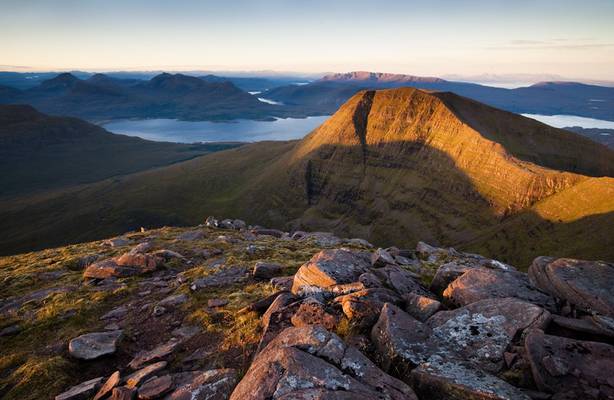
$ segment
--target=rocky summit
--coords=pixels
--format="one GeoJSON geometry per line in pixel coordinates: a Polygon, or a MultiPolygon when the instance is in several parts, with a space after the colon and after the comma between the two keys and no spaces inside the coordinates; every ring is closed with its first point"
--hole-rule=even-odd
{"type": "Polygon", "coordinates": [[[376,248],[364,239],[338,237],[326,232],[289,232],[248,225],[241,220],[209,218],[202,225],[186,228],[143,229],[105,240],[0,258],[0,349],[0,398],[9,399],[102,400],[106,399],[283,400],[299,399],[444,400],[614,399],[614,290],[614,263],[538,256],[527,272],[498,260],[419,242],[416,248],[376,248]]]}

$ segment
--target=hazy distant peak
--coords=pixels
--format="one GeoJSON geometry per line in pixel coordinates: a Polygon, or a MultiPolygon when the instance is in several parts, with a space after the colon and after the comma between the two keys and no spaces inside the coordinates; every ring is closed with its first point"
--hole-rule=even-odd
{"type": "Polygon", "coordinates": [[[47,88],[62,88],[71,87],[76,83],[81,80],[70,73],[61,73],[55,77],[44,81],[40,85],[47,88]]]}
{"type": "Polygon", "coordinates": [[[342,73],[336,73],[327,75],[322,78],[321,81],[359,81],[382,82],[446,82],[443,79],[435,77],[425,77],[410,75],[375,72],[363,71],[352,71],[354,72],[342,73]]]}

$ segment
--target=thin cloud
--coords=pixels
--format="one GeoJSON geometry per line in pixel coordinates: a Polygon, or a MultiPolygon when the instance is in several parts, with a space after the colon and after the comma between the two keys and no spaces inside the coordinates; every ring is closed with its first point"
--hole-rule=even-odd
{"type": "Polygon", "coordinates": [[[584,50],[600,48],[607,48],[614,47],[614,43],[602,43],[594,42],[594,39],[590,38],[580,38],[576,39],[562,38],[555,38],[550,40],[523,40],[525,39],[512,40],[506,43],[507,44],[487,46],[486,49],[493,49],[497,50],[501,49],[506,50],[529,50],[533,49],[538,50],[584,50]]]}

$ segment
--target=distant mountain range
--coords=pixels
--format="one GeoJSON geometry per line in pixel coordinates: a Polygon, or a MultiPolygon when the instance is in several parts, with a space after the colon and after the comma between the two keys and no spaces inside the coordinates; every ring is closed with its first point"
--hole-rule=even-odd
{"type": "MultiPolygon", "coordinates": [[[[75,118],[61,117],[52,117],[39,112],[30,106],[6,105],[0,107],[0,172],[0,199],[10,197],[38,194],[71,186],[95,182],[100,180],[184,161],[211,152],[235,147],[239,145],[230,143],[196,144],[192,145],[148,141],[139,138],[113,134],[97,126],[75,118]]],[[[56,81],[54,87],[62,87],[61,81],[56,81]]]]}
{"type": "Polygon", "coordinates": [[[94,121],[133,118],[169,118],[191,120],[267,119],[332,114],[359,90],[410,87],[435,91],[449,91],[511,112],[550,115],[565,114],[614,121],[614,88],[570,82],[545,82],[514,89],[499,88],[432,77],[358,71],[328,75],[316,81],[298,82],[291,77],[224,77],[213,75],[196,76],[162,73],[147,79],[145,74],[123,73],[89,75],[65,73],[40,81],[35,85],[20,89],[18,85],[3,85],[3,82],[15,82],[17,77],[0,72],[0,104],[30,104],[49,114],[74,116],[94,121]],[[257,98],[271,100],[279,104],[270,104],[257,98]]]}
{"type": "Polygon", "coordinates": [[[512,112],[551,115],[566,114],[614,121],[614,88],[571,82],[544,82],[525,87],[510,89],[492,87],[471,83],[444,80],[439,78],[367,72],[358,71],[345,74],[332,74],[306,85],[290,85],[271,89],[263,93],[264,97],[289,105],[303,107],[311,112],[332,113],[359,90],[390,88],[406,86],[435,91],[449,91],[512,112]]]}
{"type": "Polygon", "coordinates": [[[421,240],[495,255],[524,269],[536,255],[545,254],[593,259],[614,259],[614,239],[610,231],[614,223],[614,151],[578,135],[447,92],[435,93],[409,88],[356,92],[333,116],[301,141],[255,143],[165,167],[43,195],[0,202],[0,218],[3,222],[0,246],[2,252],[27,250],[104,237],[136,228],[199,223],[209,214],[242,218],[249,222],[288,229],[325,230],[349,237],[364,237],[373,242],[409,247],[421,240]]]}

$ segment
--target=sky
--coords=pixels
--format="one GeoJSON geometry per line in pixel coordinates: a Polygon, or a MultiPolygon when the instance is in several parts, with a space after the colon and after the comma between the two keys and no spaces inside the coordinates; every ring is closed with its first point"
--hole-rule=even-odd
{"type": "Polygon", "coordinates": [[[319,72],[363,70],[433,76],[496,74],[550,74],[576,78],[614,80],[614,0],[553,1],[549,0],[427,0],[366,0],[227,0],[223,1],[191,0],[0,0],[0,70],[170,70],[252,70],[319,72]]]}

